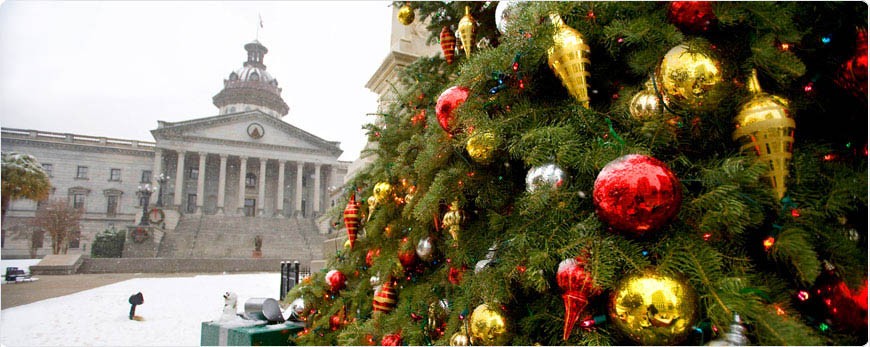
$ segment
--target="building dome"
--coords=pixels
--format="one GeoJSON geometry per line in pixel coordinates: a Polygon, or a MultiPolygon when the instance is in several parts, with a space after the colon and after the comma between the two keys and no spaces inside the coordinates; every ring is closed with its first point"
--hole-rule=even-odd
{"type": "Polygon", "coordinates": [[[264,55],[268,52],[267,48],[256,40],[244,46],[248,53],[248,58],[241,68],[231,72],[224,82],[224,89],[213,98],[214,105],[219,108],[221,114],[225,114],[255,110],[260,110],[277,118],[284,116],[288,113],[289,107],[280,96],[281,90],[278,86],[278,81],[267,72],[263,60],[264,55]]]}

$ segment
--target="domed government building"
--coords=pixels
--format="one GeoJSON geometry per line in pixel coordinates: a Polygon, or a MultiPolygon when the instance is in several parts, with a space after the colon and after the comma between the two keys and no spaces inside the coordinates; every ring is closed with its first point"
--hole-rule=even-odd
{"type": "MultiPolygon", "coordinates": [[[[124,230],[127,234],[123,257],[146,258],[276,258],[305,262],[322,258],[322,246],[331,223],[320,216],[335,204],[349,163],[337,160],[342,153],[338,142],[325,140],[280,120],[290,109],[282,98],[278,80],[269,73],[263,60],[269,50],[258,41],[244,45],[248,57],[242,67],[228,74],[220,91],[213,99],[218,115],[177,122],[160,121],[151,132],[154,141],[150,142],[23,129],[2,128],[2,151],[34,155],[49,175],[53,187],[49,199],[67,199],[72,206],[83,209],[80,229],[69,245],[69,253],[90,254],[89,246],[97,234],[108,229],[124,230]],[[147,206],[139,190],[146,185],[156,187],[147,206]]],[[[30,224],[41,201],[19,200],[11,202],[3,224],[2,258],[29,258],[33,228],[30,224]]],[[[43,243],[37,245],[37,257],[51,252],[50,237],[45,235],[43,243]]]]}

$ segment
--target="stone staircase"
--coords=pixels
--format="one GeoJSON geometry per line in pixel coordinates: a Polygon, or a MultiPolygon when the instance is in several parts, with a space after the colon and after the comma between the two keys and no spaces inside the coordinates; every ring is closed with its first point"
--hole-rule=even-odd
{"type": "Polygon", "coordinates": [[[237,216],[194,215],[183,215],[174,230],[167,230],[160,245],[157,256],[164,258],[251,258],[254,247],[254,237],[259,234],[262,238],[262,258],[297,259],[301,262],[322,259],[321,248],[326,236],[319,233],[314,219],[304,218],[243,217],[237,216]]]}

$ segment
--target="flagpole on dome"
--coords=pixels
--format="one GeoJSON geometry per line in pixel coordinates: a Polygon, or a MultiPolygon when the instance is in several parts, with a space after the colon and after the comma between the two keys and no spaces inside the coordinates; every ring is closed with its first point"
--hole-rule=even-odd
{"type": "Polygon", "coordinates": [[[257,28],[256,33],[255,39],[258,41],[259,35],[259,29],[262,28],[263,28],[263,21],[260,13],[258,13],[259,24],[257,28]]]}

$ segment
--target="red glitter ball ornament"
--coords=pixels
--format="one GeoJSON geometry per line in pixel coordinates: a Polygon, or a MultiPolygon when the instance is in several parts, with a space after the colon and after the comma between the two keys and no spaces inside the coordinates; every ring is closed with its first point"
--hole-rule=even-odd
{"type": "Polygon", "coordinates": [[[452,267],[449,267],[448,274],[448,279],[452,284],[457,285],[461,282],[464,273],[467,268],[464,264],[461,268],[452,267]]]}
{"type": "Polygon", "coordinates": [[[435,109],[437,118],[441,127],[448,133],[452,133],[455,129],[454,118],[455,118],[454,111],[465,102],[469,94],[469,89],[461,86],[453,86],[444,91],[437,100],[435,109]]]}
{"type": "Polygon", "coordinates": [[[584,269],[585,261],[582,257],[564,259],[559,265],[556,277],[558,286],[565,292],[562,295],[565,308],[565,321],[563,331],[563,340],[567,341],[574,326],[588,302],[590,296],[600,293],[600,289],[595,286],[593,279],[589,273],[584,269]]]}
{"type": "Polygon", "coordinates": [[[706,1],[674,1],[669,4],[668,15],[669,21],[684,31],[693,32],[697,32],[706,31],[715,23],[716,19],[712,9],[712,2],[706,1]]]}
{"type": "Polygon", "coordinates": [[[381,345],[384,346],[401,346],[403,343],[401,334],[397,333],[398,334],[390,334],[386,335],[382,338],[381,345]]]}
{"type": "Polygon", "coordinates": [[[372,249],[368,250],[366,255],[365,262],[368,267],[371,267],[373,264],[374,258],[380,256],[380,248],[376,248],[378,249],[372,249]]]}
{"type": "Polygon", "coordinates": [[[342,325],[342,319],[340,315],[339,314],[335,314],[330,317],[330,322],[329,320],[331,330],[334,331],[338,330],[342,325]]]}
{"type": "Polygon", "coordinates": [[[857,35],[856,51],[855,56],[850,59],[841,65],[838,75],[835,81],[841,88],[845,89],[857,97],[867,97],[868,87],[868,48],[867,33],[866,29],[859,29],[857,35]]]}
{"type": "Polygon", "coordinates": [[[345,288],[346,284],[346,276],[341,272],[337,270],[332,270],[327,273],[325,278],[331,292],[335,293],[339,291],[344,288],[345,288]]]}
{"type": "Polygon", "coordinates": [[[636,154],[630,154],[616,159],[607,164],[598,175],[593,188],[593,201],[598,218],[616,230],[625,232],[638,236],[642,236],[661,227],[677,214],[681,203],[681,187],[678,179],[664,163],[652,157],[636,154]]]}
{"type": "Polygon", "coordinates": [[[410,270],[415,264],[417,258],[415,250],[411,249],[412,250],[401,251],[400,249],[398,256],[399,261],[403,267],[406,271],[410,270]]]}
{"type": "Polygon", "coordinates": [[[866,280],[857,290],[850,289],[844,281],[831,275],[822,275],[819,281],[820,283],[816,288],[817,297],[819,297],[826,308],[828,314],[836,328],[845,328],[845,330],[860,331],[866,331],[868,324],[868,284],[866,280]]]}

